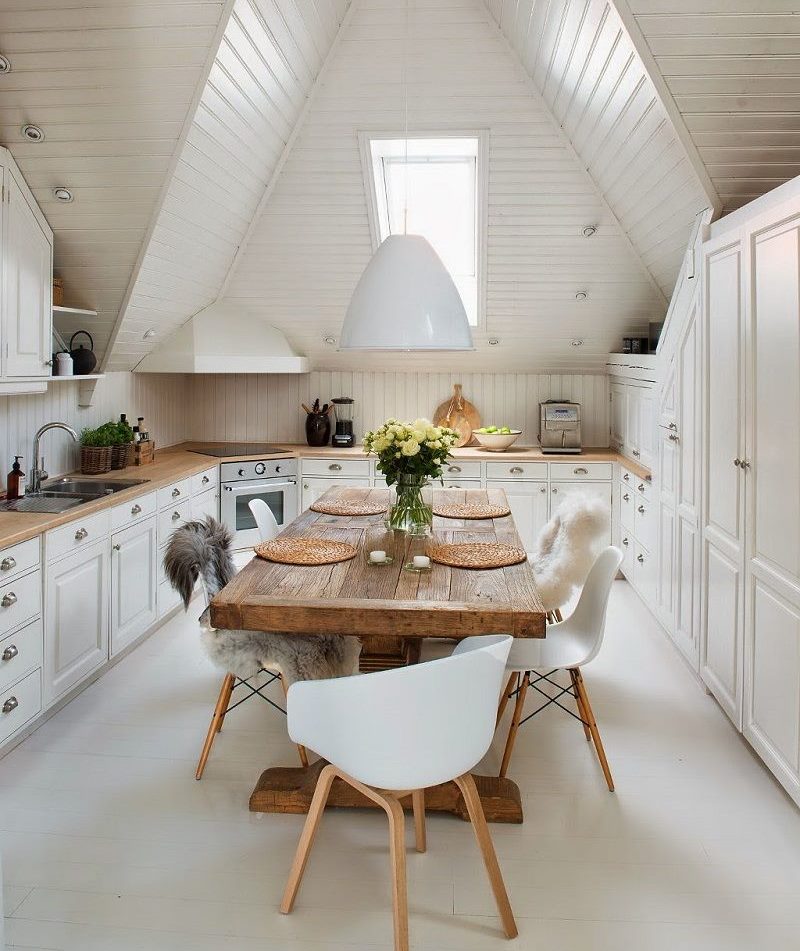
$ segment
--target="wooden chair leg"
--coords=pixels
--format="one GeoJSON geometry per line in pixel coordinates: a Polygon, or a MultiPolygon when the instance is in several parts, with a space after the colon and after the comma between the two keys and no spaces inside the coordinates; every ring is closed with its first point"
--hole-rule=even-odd
{"type": "Polygon", "coordinates": [[[293,907],[300,884],[307,864],[313,842],[320,823],[333,781],[337,774],[336,768],[329,764],[321,771],[297,849],[279,910],[284,914],[290,913],[293,907]]]}
{"type": "Polygon", "coordinates": [[[595,746],[596,752],[608,786],[609,791],[614,792],[614,783],[595,718],[590,703],[587,691],[579,668],[575,668],[575,677],[577,689],[589,726],[590,733],[595,746]]]}
{"type": "Polygon", "coordinates": [[[518,692],[513,714],[512,721],[503,755],[499,777],[502,778],[506,776],[510,762],[518,731],[527,692],[530,682],[530,672],[526,672],[523,678],[518,692]]]}
{"type": "Polygon", "coordinates": [[[222,729],[225,717],[227,713],[234,687],[236,686],[236,676],[228,675],[223,682],[223,690],[225,690],[226,694],[223,705],[222,714],[218,723],[216,731],[218,735],[222,729]]]}
{"type": "Polygon", "coordinates": [[[516,672],[512,672],[501,696],[499,703],[496,721],[496,729],[500,723],[513,690],[516,679],[516,686],[519,687],[519,674],[516,672]]]}
{"type": "Polygon", "coordinates": [[[455,781],[462,793],[473,828],[476,839],[482,855],[505,934],[510,940],[519,935],[502,876],[477,789],[472,775],[465,774],[455,779],[455,781]]]}
{"type": "MultiPolygon", "coordinates": [[[[308,768],[309,762],[307,752],[305,747],[297,743],[297,749],[301,764],[304,768],[308,768]]],[[[280,679],[283,690],[285,699],[288,699],[288,688],[284,678],[280,675],[280,679]]]]}
{"type": "Polygon", "coordinates": [[[575,670],[569,669],[570,676],[575,695],[576,703],[578,714],[581,717],[584,734],[587,741],[592,741],[591,732],[588,725],[588,717],[583,706],[577,684],[577,680],[575,670]]]}
{"type": "Polygon", "coordinates": [[[416,851],[420,853],[426,852],[426,827],[425,804],[425,795],[424,790],[417,790],[412,793],[412,801],[415,829],[415,841],[416,851]]]}
{"type": "Polygon", "coordinates": [[[196,780],[201,779],[215,739],[225,715],[233,686],[234,676],[228,673],[223,680],[204,744],[201,753],[196,772],[196,780]]]}

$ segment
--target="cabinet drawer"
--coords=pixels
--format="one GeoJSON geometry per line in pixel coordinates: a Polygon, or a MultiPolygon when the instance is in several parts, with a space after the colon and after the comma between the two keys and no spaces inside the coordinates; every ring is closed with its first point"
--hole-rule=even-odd
{"type": "Polygon", "coordinates": [[[326,458],[316,458],[312,459],[302,459],[302,475],[333,477],[369,477],[371,473],[371,467],[370,460],[366,459],[326,458]]]}
{"type": "Polygon", "coordinates": [[[42,666],[43,646],[43,628],[41,619],[37,619],[13,634],[7,636],[0,641],[0,691],[4,690],[28,672],[42,666]]]}
{"type": "Polygon", "coordinates": [[[10,631],[19,625],[41,613],[41,574],[38,570],[25,576],[11,581],[0,587],[0,635],[10,631]]]}
{"type": "Polygon", "coordinates": [[[640,481],[634,473],[627,469],[623,465],[621,468],[621,473],[620,477],[623,484],[628,486],[633,487],[640,481]]]}
{"type": "Polygon", "coordinates": [[[481,488],[481,483],[479,479],[455,478],[449,479],[445,475],[443,487],[435,482],[432,487],[434,489],[440,488],[453,489],[465,489],[476,490],[481,488]]]}
{"type": "Polygon", "coordinates": [[[640,595],[647,605],[655,608],[656,582],[656,576],[657,561],[654,555],[636,541],[634,547],[635,559],[633,569],[633,582],[640,595]]]}
{"type": "Polygon", "coordinates": [[[202,520],[210,516],[214,517],[215,519],[219,519],[219,506],[217,488],[211,488],[210,490],[193,496],[190,504],[191,516],[193,520],[202,520]]]}
{"type": "Polygon", "coordinates": [[[159,513],[158,518],[158,542],[159,546],[165,545],[169,540],[171,533],[191,519],[190,504],[188,497],[185,501],[174,503],[159,513]]]}
{"type": "Polygon", "coordinates": [[[486,462],[486,468],[487,480],[500,480],[507,481],[511,479],[518,480],[548,480],[548,462],[510,462],[486,462]]]}
{"type": "Polygon", "coordinates": [[[48,562],[86,547],[109,535],[111,522],[110,511],[106,510],[82,519],[78,518],[65,525],[47,532],[45,538],[45,549],[48,562]]]}
{"type": "Polygon", "coordinates": [[[577,461],[568,463],[550,463],[550,477],[554,480],[572,480],[582,479],[598,481],[613,479],[613,463],[589,463],[577,461]]]}
{"type": "Polygon", "coordinates": [[[41,669],[37,669],[12,687],[6,689],[0,693],[0,743],[4,742],[10,737],[21,727],[41,712],[41,669]]]}
{"type": "Polygon", "coordinates": [[[191,491],[193,495],[199,494],[216,487],[219,482],[219,466],[214,466],[192,476],[191,479],[191,491]]]}
{"type": "Polygon", "coordinates": [[[0,551],[0,583],[4,583],[25,571],[38,565],[40,561],[40,538],[36,537],[0,551]]]}
{"type": "Polygon", "coordinates": [[[171,484],[158,490],[158,506],[159,510],[172,507],[176,504],[188,499],[191,493],[191,483],[189,478],[171,484]]]}
{"type": "Polygon", "coordinates": [[[623,527],[621,532],[620,541],[621,548],[623,555],[623,560],[621,564],[620,569],[628,581],[632,582],[635,560],[635,545],[633,536],[631,532],[623,527]]]}
{"type": "Polygon", "coordinates": [[[111,511],[111,528],[112,532],[134,522],[141,521],[155,513],[157,506],[157,493],[152,492],[114,507],[111,511]]]}
{"type": "Polygon", "coordinates": [[[623,483],[620,487],[620,522],[624,529],[632,533],[634,529],[634,514],[637,501],[634,489],[630,486],[623,483]]]}
{"type": "Polygon", "coordinates": [[[452,480],[458,481],[462,479],[481,479],[481,461],[450,460],[443,466],[443,477],[445,481],[452,480]]]}
{"type": "Polygon", "coordinates": [[[657,506],[643,498],[635,498],[633,533],[638,543],[651,552],[655,552],[657,543],[657,506]]]}

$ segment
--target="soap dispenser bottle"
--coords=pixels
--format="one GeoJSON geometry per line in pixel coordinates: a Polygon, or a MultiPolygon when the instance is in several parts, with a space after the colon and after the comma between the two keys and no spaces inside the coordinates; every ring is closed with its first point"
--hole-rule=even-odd
{"type": "Polygon", "coordinates": [[[11,470],[8,475],[7,480],[7,500],[21,499],[25,493],[25,474],[22,470],[20,463],[22,456],[15,456],[15,460],[11,470]]]}

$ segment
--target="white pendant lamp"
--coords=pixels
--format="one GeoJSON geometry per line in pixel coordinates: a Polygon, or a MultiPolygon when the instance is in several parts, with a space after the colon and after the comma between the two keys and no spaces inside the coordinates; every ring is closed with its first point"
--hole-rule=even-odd
{"type": "Polygon", "coordinates": [[[389,236],[377,249],[358,282],[347,311],[340,339],[340,350],[434,350],[457,351],[474,349],[471,333],[461,296],[449,273],[428,241],[423,236],[403,234],[389,236]]]}

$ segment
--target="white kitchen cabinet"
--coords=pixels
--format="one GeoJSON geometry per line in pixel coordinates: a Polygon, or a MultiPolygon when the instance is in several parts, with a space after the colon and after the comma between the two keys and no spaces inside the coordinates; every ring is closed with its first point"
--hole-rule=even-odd
{"type": "Polygon", "coordinates": [[[192,521],[203,520],[209,517],[219,519],[219,495],[216,487],[206,491],[192,497],[190,509],[192,521]]]}
{"type": "Polygon", "coordinates": [[[157,620],[157,521],[154,515],[142,522],[134,524],[111,537],[111,610],[110,655],[113,657],[146,631],[157,620]]]}
{"type": "Polygon", "coordinates": [[[0,149],[3,203],[2,214],[2,295],[0,299],[0,378],[37,377],[46,378],[51,376],[52,297],[52,232],[38,208],[17,167],[5,149],[0,149]]]}
{"type": "Polygon", "coordinates": [[[366,477],[357,478],[353,477],[339,478],[311,477],[303,476],[301,484],[301,509],[305,510],[331,487],[370,487],[372,481],[366,477]]]}
{"type": "Polygon", "coordinates": [[[534,550],[535,542],[541,530],[549,519],[549,494],[547,482],[511,482],[491,481],[486,484],[489,489],[501,489],[505,492],[519,536],[526,551],[530,552],[534,550]]]}
{"type": "Polygon", "coordinates": [[[610,397],[610,447],[622,452],[624,448],[627,419],[627,388],[625,384],[613,382],[609,385],[610,397]]]}
{"type": "Polygon", "coordinates": [[[107,661],[109,638],[109,541],[106,537],[48,565],[46,572],[44,700],[48,707],[71,688],[78,684],[107,661]]]}

